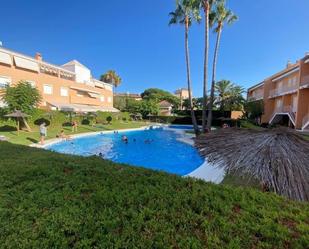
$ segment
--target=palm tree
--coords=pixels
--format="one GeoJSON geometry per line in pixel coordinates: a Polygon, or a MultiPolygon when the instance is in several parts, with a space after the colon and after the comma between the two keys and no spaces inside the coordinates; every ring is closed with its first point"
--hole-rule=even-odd
{"type": "Polygon", "coordinates": [[[221,80],[215,84],[216,100],[216,104],[219,105],[219,110],[222,111],[242,110],[243,109],[244,99],[242,95],[245,92],[243,87],[237,85],[227,80],[221,80]]]}
{"type": "Polygon", "coordinates": [[[195,8],[196,4],[196,0],[180,0],[182,1],[177,1],[177,6],[175,11],[170,13],[170,17],[171,17],[169,24],[169,25],[176,24],[180,24],[184,25],[185,29],[185,50],[186,60],[187,76],[187,80],[189,96],[189,106],[190,108],[192,121],[195,133],[197,135],[200,133],[194,111],[192,96],[192,87],[190,69],[189,43],[188,42],[189,28],[194,20],[198,21],[199,23],[200,19],[199,12],[197,8],[195,8]]]}
{"type": "Polygon", "coordinates": [[[104,82],[113,84],[115,87],[116,88],[121,84],[122,80],[120,76],[113,70],[110,70],[105,73],[106,74],[101,75],[100,80],[104,82]]]}
{"type": "Polygon", "coordinates": [[[206,120],[207,100],[207,88],[208,70],[209,40],[209,27],[211,15],[210,17],[210,11],[212,8],[212,6],[218,2],[222,1],[224,0],[197,0],[200,9],[203,9],[204,14],[205,18],[205,33],[204,58],[204,64],[203,85],[203,90],[202,121],[202,131],[205,132],[206,130],[206,120]]]}
{"type": "Polygon", "coordinates": [[[211,91],[209,105],[209,112],[207,122],[207,128],[209,129],[211,128],[212,118],[212,110],[214,102],[215,83],[216,81],[216,70],[218,54],[221,37],[222,31],[224,24],[231,24],[237,20],[237,16],[233,14],[233,12],[227,9],[226,10],[225,4],[222,2],[216,6],[216,10],[211,14],[214,16],[213,23],[212,21],[211,26],[212,26],[217,23],[217,27],[215,29],[216,34],[217,32],[217,37],[214,56],[213,61],[213,69],[212,76],[211,91]]]}
{"type": "Polygon", "coordinates": [[[230,97],[231,89],[233,87],[231,82],[227,80],[221,80],[215,84],[215,90],[217,95],[216,100],[219,106],[219,110],[222,111],[226,110],[225,109],[227,99],[231,98],[230,97]]]}

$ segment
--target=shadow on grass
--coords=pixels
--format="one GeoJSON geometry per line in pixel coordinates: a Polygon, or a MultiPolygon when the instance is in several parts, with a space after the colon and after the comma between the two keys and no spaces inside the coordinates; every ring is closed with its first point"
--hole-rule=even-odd
{"type": "Polygon", "coordinates": [[[0,127],[0,132],[8,132],[17,131],[16,127],[8,125],[5,125],[0,127]]]}
{"type": "Polygon", "coordinates": [[[29,137],[26,138],[26,139],[31,142],[34,143],[38,143],[39,141],[33,138],[29,137]]]}

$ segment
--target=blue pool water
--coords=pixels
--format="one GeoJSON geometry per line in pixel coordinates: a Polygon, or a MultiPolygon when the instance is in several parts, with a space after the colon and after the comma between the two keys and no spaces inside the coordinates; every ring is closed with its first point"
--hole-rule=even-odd
{"type": "Polygon", "coordinates": [[[173,129],[188,130],[193,130],[193,126],[191,125],[169,125],[168,127],[173,129]]]}
{"type": "Polygon", "coordinates": [[[102,158],[111,160],[115,162],[128,164],[163,171],[180,175],[185,175],[190,173],[200,166],[204,161],[199,155],[195,148],[182,142],[176,140],[184,135],[170,131],[159,129],[155,129],[153,130],[133,131],[116,134],[112,133],[108,134],[103,134],[77,138],[71,141],[65,141],[48,146],[47,149],[62,153],[86,156],[97,155],[102,152],[102,158]],[[127,144],[121,141],[121,136],[125,134],[128,138],[129,142],[127,144]],[[150,143],[144,143],[147,139],[151,141],[150,143]]]}

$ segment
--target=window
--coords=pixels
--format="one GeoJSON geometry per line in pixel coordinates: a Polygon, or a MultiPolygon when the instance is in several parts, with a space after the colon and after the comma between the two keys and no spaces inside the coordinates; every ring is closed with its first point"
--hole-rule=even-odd
{"type": "Polygon", "coordinates": [[[9,86],[11,82],[11,78],[3,76],[0,76],[0,89],[2,89],[6,87],[8,84],[9,86]]]}
{"type": "Polygon", "coordinates": [[[100,101],[103,102],[105,101],[105,97],[104,96],[100,96],[100,101]]]}
{"type": "Polygon", "coordinates": [[[61,87],[60,90],[60,95],[63,97],[67,97],[68,95],[68,88],[66,87],[61,87]]]}
{"type": "Polygon", "coordinates": [[[44,94],[51,95],[52,95],[53,91],[53,87],[50,85],[46,85],[46,84],[43,86],[43,90],[44,94]]]}
{"type": "Polygon", "coordinates": [[[110,97],[108,97],[107,100],[108,103],[111,103],[112,102],[112,98],[110,97]]]}

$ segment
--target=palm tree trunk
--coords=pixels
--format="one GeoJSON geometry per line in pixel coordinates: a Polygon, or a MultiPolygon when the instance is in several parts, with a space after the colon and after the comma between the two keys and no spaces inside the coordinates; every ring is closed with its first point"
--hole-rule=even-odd
{"type": "Polygon", "coordinates": [[[204,2],[205,22],[205,42],[204,61],[204,70],[203,89],[203,100],[202,119],[202,132],[204,133],[206,130],[206,119],[207,99],[207,87],[208,67],[208,61],[209,41],[209,2],[205,0],[204,2]]]}
{"type": "Polygon", "coordinates": [[[189,48],[188,39],[189,23],[188,16],[186,16],[185,23],[185,50],[186,60],[187,76],[187,80],[189,95],[189,103],[191,114],[192,122],[195,133],[197,135],[199,134],[199,130],[193,107],[192,94],[191,80],[190,69],[189,48]]]}
{"type": "Polygon", "coordinates": [[[210,100],[208,110],[209,110],[207,122],[207,127],[210,131],[211,128],[212,120],[212,112],[214,101],[215,84],[216,78],[216,71],[218,54],[220,42],[221,36],[222,28],[223,27],[219,26],[216,43],[215,51],[214,55],[213,64],[212,80],[211,89],[210,100]]]}

